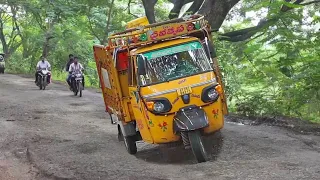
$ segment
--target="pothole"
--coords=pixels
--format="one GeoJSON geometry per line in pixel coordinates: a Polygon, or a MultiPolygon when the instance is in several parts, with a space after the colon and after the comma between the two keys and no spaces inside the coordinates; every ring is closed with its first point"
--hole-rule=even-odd
{"type": "Polygon", "coordinates": [[[42,110],[35,110],[34,113],[39,114],[43,114],[48,113],[46,111],[42,110]]]}
{"type": "Polygon", "coordinates": [[[88,104],[86,103],[71,103],[68,105],[75,106],[82,106],[88,104]]]}

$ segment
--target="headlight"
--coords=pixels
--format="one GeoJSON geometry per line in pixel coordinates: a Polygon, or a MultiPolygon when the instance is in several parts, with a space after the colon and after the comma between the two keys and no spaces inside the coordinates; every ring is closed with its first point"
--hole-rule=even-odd
{"type": "Polygon", "coordinates": [[[155,102],[154,105],[154,109],[153,107],[154,111],[158,112],[162,112],[163,111],[165,107],[163,103],[159,102],[155,102]]]}
{"type": "Polygon", "coordinates": [[[146,100],[146,105],[148,110],[155,114],[162,114],[170,111],[172,107],[172,106],[169,100],[165,98],[157,98],[153,99],[150,99],[146,100]]]}
{"type": "Polygon", "coordinates": [[[216,89],[216,86],[220,86],[218,85],[213,85],[209,86],[203,89],[202,93],[201,100],[206,103],[213,102],[217,101],[219,97],[219,93],[216,89]]]}
{"type": "Polygon", "coordinates": [[[208,95],[209,99],[213,100],[217,99],[217,98],[219,95],[217,91],[213,88],[208,91],[208,95]]]}

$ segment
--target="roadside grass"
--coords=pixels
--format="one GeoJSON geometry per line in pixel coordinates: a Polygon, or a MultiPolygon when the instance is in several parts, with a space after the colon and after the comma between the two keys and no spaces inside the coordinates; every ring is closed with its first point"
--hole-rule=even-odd
{"type": "MultiPolygon", "coordinates": [[[[52,73],[52,79],[56,81],[62,82],[66,82],[64,83],[67,84],[66,81],[66,77],[67,79],[68,72],[63,72],[55,70],[54,70],[50,73],[52,73]]],[[[92,80],[92,76],[84,74],[86,75],[84,75],[85,83],[85,87],[88,87],[98,89],[99,87],[99,82],[94,81],[92,80]]]]}

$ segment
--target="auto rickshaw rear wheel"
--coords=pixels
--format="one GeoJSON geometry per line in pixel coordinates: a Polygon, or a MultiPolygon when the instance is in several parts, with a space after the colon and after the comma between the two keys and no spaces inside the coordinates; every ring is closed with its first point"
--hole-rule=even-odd
{"type": "Polygon", "coordinates": [[[198,130],[194,131],[189,131],[188,134],[189,139],[191,147],[192,150],[195,157],[198,162],[198,163],[205,162],[207,161],[208,157],[207,153],[203,144],[203,142],[200,131],[198,130]]]}
{"type": "Polygon", "coordinates": [[[136,138],[135,136],[126,136],[128,137],[124,137],[124,142],[127,150],[129,154],[135,154],[137,153],[136,138]]]}

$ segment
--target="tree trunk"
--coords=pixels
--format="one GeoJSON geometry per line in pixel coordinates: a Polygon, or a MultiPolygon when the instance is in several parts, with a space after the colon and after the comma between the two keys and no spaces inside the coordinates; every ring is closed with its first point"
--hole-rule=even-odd
{"type": "Polygon", "coordinates": [[[47,58],[49,54],[50,46],[50,40],[54,38],[53,34],[52,34],[53,32],[52,31],[54,24],[53,20],[50,20],[49,18],[48,27],[45,33],[45,40],[43,44],[43,49],[42,56],[45,58],[47,58]]]}
{"type": "Polygon", "coordinates": [[[9,52],[9,48],[5,38],[4,30],[3,25],[4,25],[2,19],[0,19],[0,38],[2,46],[3,52],[5,55],[4,59],[5,58],[6,60],[9,55],[10,57],[9,52]]]}
{"type": "Polygon", "coordinates": [[[201,7],[204,2],[204,0],[195,0],[191,6],[187,11],[188,14],[195,14],[201,7]]]}
{"type": "Polygon", "coordinates": [[[174,2],[174,6],[170,12],[169,17],[169,19],[179,18],[178,17],[181,9],[185,3],[184,0],[177,0],[175,1],[174,2]]]}
{"type": "Polygon", "coordinates": [[[45,58],[47,58],[49,50],[50,44],[49,45],[50,41],[49,34],[47,31],[46,34],[45,40],[43,44],[43,49],[42,56],[45,58]]]}
{"type": "Polygon", "coordinates": [[[143,5],[145,10],[145,13],[147,17],[150,24],[153,23],[155,23],[156,22],[155,17],[155,8],[154,8],[156,3],[157,3],[158,0],[142,0],[143,5]]]}
{"type": "Polygon", "coordinates": [[[205,18],[211,26],[212,29],[219,29],[224,21],[229,12],[240,0],[205,0],[198,13],[203,15],[206,17],[205,18]]]}
{"type": "Polygon", "coordinates": [[[109,9],[107,23],[106,25],[105,32],[102,42],[100,41],[102,45],[105,45],[107,42],[107,38],[109,33],[109,29],[111,20],[112,9],[113,11],[114,0],[112,0],[111,5],[109,9]]]}

